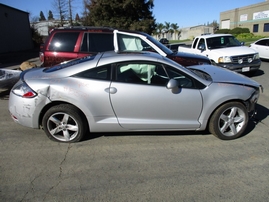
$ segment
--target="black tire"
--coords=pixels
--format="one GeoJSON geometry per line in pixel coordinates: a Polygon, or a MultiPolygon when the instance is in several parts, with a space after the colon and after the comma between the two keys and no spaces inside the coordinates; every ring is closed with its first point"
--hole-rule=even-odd
{"type": "Polygon", "coordinates": [[[65,104],[60,104],[62,105],[57,105],[50,108],[44,115],[42,121],[43,128],[46,134],[50,139],[54,141],[68,143],[77,142],[81,141],[87,132],[88,130],[88,125],[84,123],[83,117],[84,117],[79,110],[71,105],[65,104]]]}
{"type": "Polygon", "coordinates": [[[223,140],[230,140],[235,139],[241,136],[245,130],[247,126],[249,117],[247,111],[246,107],[242,104],[238,102],[230,102],[222,105],[215,111],[210,119],[209,126],[209,131],[215,136],[223,140]]]}

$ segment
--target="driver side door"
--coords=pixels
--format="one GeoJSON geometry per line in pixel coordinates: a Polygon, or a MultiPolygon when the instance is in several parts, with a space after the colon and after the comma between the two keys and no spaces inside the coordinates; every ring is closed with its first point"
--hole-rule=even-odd
{"type": "Polygon", "coordinates": [[[192,78],[182,73],[178,70],[172,67],[165,66],[159,63],[141,62],[141,63],[137,62],[130,62],[120,63],[116,65],[116,75],[110,86],[111,91],[110,96],[112,107],[119,123],[123,128],[133,130],[153,130],[184,129],[196,129],[201,125],[198,121],[202,107],[202,98],[199,90],[195,88],[192,78]],[[179,86],[178,91],[168,89],[167,85],[171,79],[176,80],[179,86]]]}

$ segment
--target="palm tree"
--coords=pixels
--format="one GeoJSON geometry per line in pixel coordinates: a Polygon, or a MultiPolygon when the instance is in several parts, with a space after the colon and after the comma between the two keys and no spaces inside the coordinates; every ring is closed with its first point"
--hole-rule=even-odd
{"type": "Polygon", "coordinates": [[[177,23],[172,23],[171,26],[173,33],[175,33],[174,39],[178,40],[179,38],[180,33],[181,33],[179,29],[178,31],[179,25],[178,27],[177,23]],[[177,38],[175,37],[178,36],[177,38]]]}
{"type": "Polygon", "coordinates": [[[156,29],[157,29],[158,38],[160,39],[160,36],[161,34],[163,39],[164,37],[164,31],[163,33],[165,26],[161,23],[157,23],[156,29]]]}
{"type": "Polygon", "coordinates": [[[166,35],[169,33],[171,33],[171,29],[170,22],[165,22],[165,31],[166,35]]]}

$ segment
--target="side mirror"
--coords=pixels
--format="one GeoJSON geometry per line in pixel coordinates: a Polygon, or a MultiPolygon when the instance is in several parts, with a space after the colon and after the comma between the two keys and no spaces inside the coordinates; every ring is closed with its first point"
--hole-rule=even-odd
{"type": "Polygon", "coordinates": [[[179,87],[177,86],[179,86],[178,82],[174,79],[170,79],[166,87],[172,91],[172,93],[177,94],[175,93],[179,93],[179,87]]]}
{"type": "Polygon", "coordinates": [[[244,46],[245,44],[245,42],[240,42],[241,46],[244,46]]]}

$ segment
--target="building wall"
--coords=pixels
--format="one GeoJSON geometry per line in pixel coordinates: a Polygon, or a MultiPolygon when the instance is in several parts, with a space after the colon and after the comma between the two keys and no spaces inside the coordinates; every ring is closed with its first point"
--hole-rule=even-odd
{"type": "Polygon", "coordinates": [[[165,33],[158,35],[156,35],[152,36],[158,40],[159,40],[162,38],[166,38],[169,40],[186,40],[188,39],[193,40],[194,37],[204,34],[213,34],[214,32],[213,27],[212,27],[201,25],[198,26],[190,27],[180,29],[181,33],[180,34],[176,33],[170,34],[172,33],[165,33]]]}
{"type": "Polygon", "coordinates": [[[220,29],[232,29],[237,27],[248,28],[249,28],[250,32],[256,34],[254,35],[269,36],[269,1],[266,1],[261,3],[251,5],[244,7],[238,8],[220,13],[220,29]]]}
{"type": "Polygon", "coordinates": [[[0,36],[0,53],[11,52],[25,50],[29,50],[33,48],[32,35],[29,22],[28,13],[2,4],[0,4],[0,29],[1,27],[0,36]]]}

